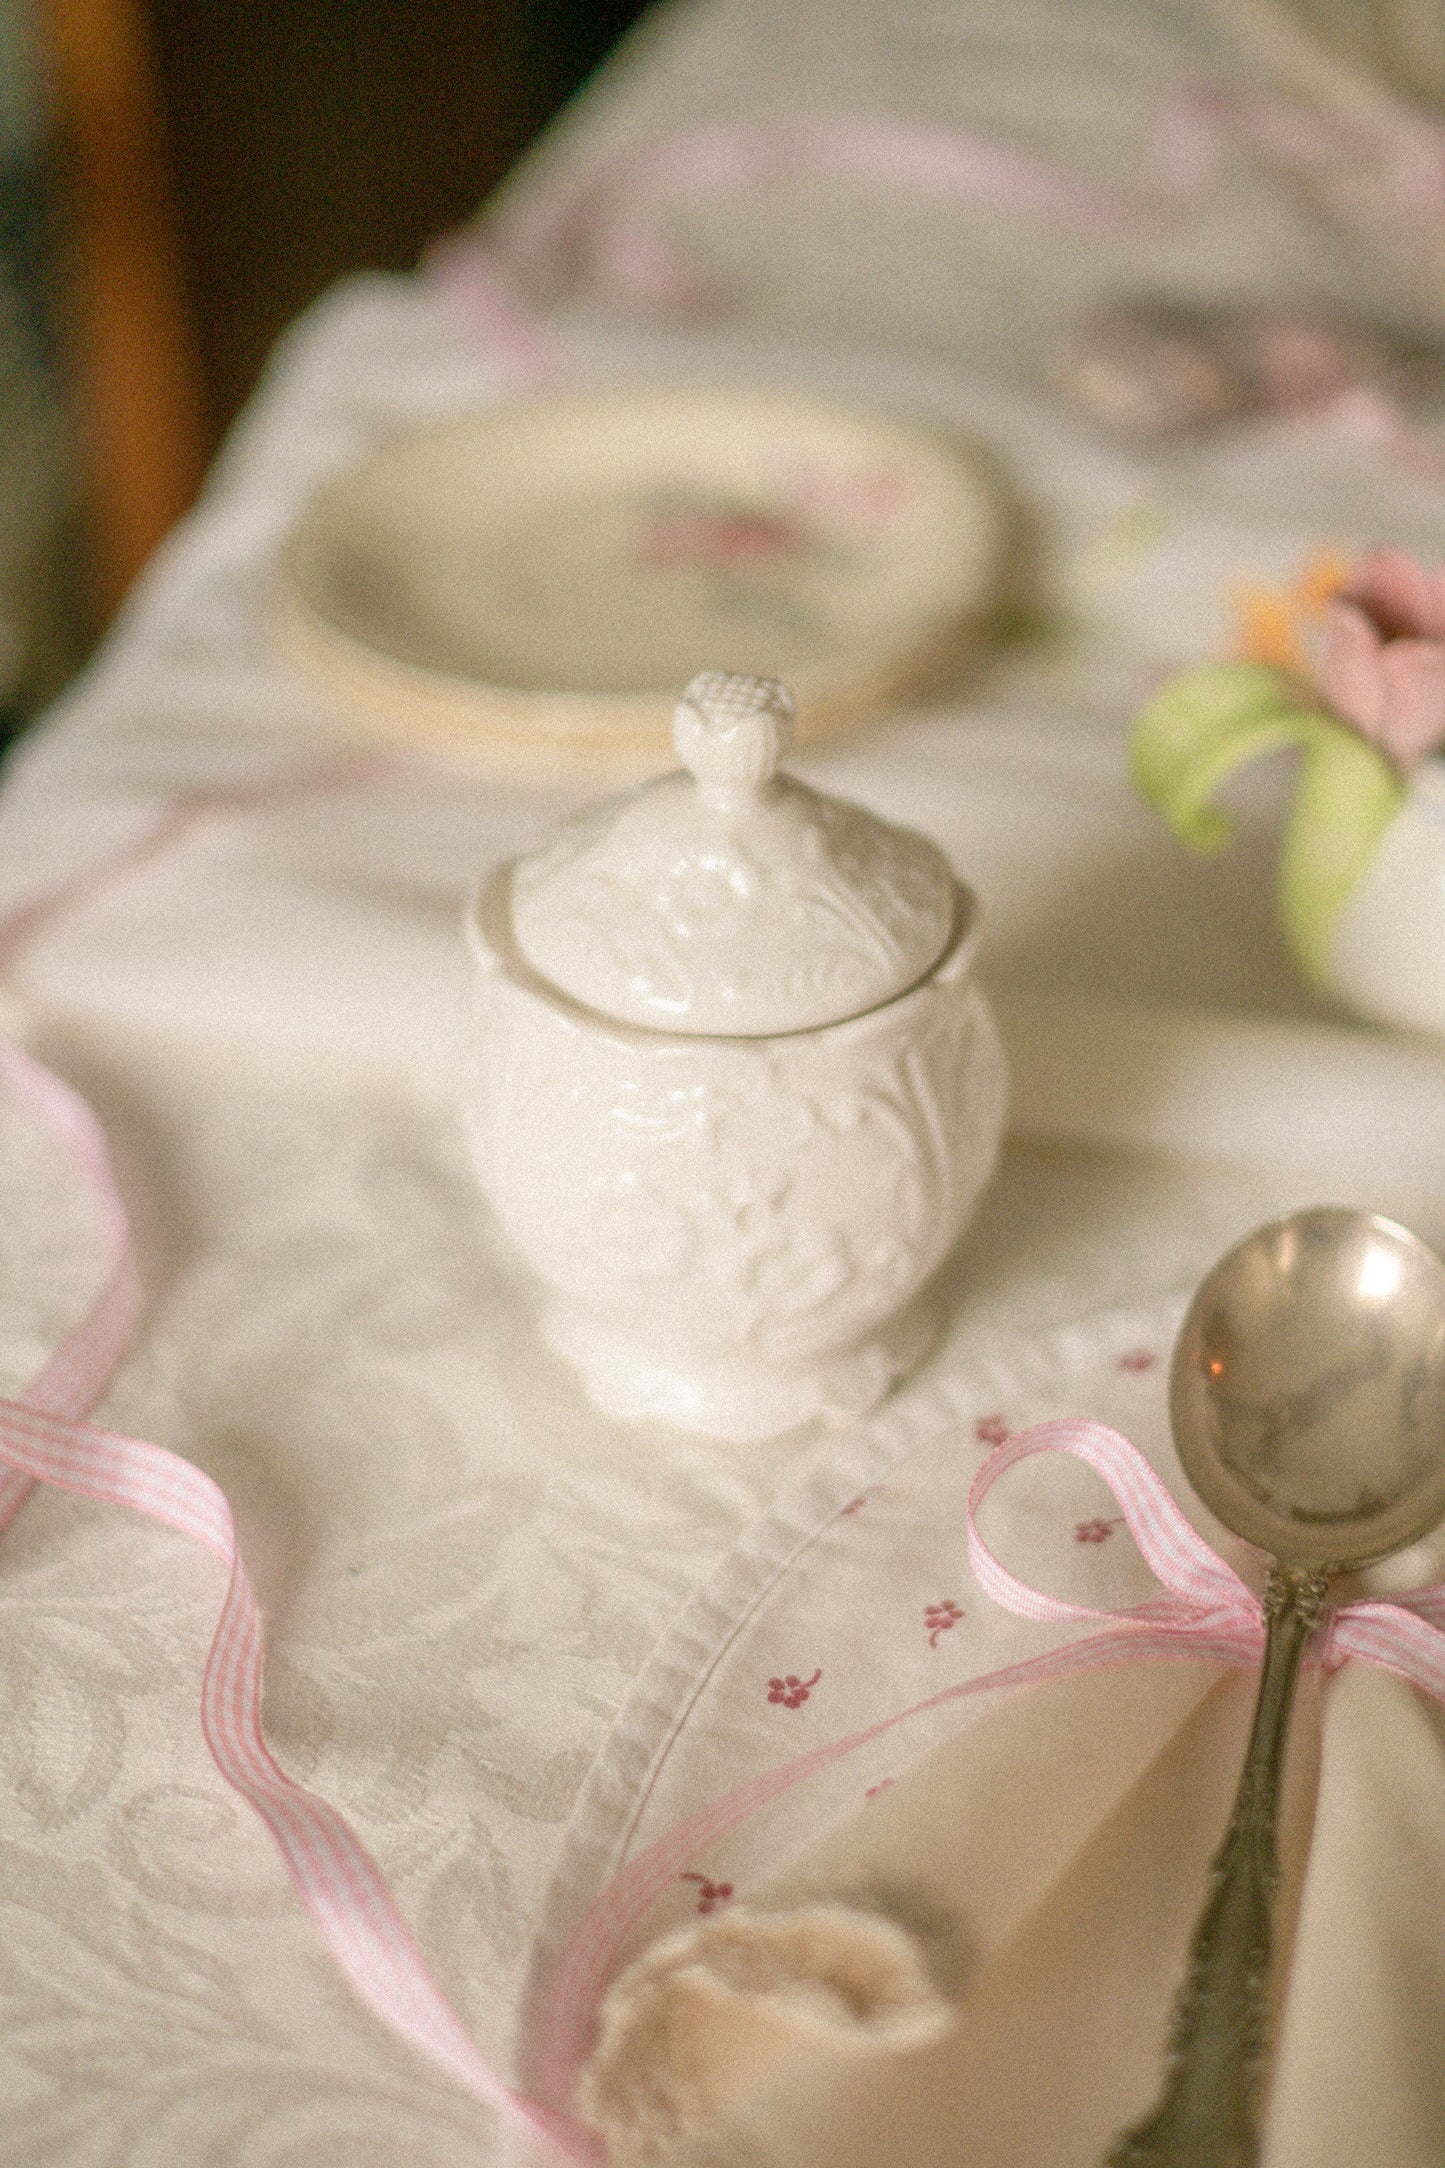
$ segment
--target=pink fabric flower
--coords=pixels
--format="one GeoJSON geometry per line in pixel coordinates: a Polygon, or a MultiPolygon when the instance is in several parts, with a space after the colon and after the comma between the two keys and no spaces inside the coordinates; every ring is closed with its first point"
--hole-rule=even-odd
{"type": "Polygon", "coordinates": [[[1402,769],[1408,771],[1445,745],[1445,570],[1425,571],[1399,551],[1369,552],[1357,562],[1343,591],[1326,606],[1324,652],[1321,675],[1326,693],[1339,714],[1379,746],[1402,769]]]}

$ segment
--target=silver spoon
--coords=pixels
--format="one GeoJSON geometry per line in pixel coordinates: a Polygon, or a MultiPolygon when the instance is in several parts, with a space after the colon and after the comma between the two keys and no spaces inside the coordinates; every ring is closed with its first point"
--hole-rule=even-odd
{"type": "Polygon", "coordinates": [[[1273,1557],[1264,1595],[1267,1644],[1251,1736],[1230,1826],[1211,1867],[1209,1890],[1172,2018],[1162,2093],[1154,2109],[1113,2144],[1105,2168],[1247,2168],[1258,2159],[1257,2100],[1265,2060],[1272,1900],[1278,1876],[1274,1816],[1288,1721],[1302,1655],[1333,1578],[1416,1542],[1445,1516],[1445,1265],[1419,1239],[1389,1220],[1343,1208],[1302,1211],[1256,1231],[1217,1263],[1194,1296],[1175,1349],[1169,1393],[1173,1430],[1185,1474],[1222,1524],[1273,1557]]]}

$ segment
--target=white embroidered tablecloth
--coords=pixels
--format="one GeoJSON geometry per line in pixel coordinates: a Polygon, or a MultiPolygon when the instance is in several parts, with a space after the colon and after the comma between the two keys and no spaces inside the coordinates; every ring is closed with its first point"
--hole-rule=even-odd
{"type": "MultiPolygon", "coordinates": [[[[1079,1399],[1163,1452],[1159,1377],[1178,1294],[1250,1223],[1329,1190],[1445,1234],[1440,1055],[1345,1030],[1297,987],[1267,897],[1278,778],[1242,796],[1240,845],[1225,864],[1188,864],[1128,795],[1120,749],[1132,702],[1163,660],[1208,653],[1225,637],[1235,577],[1282,578],[1321,536],[1444,554],[1439,490],[1324,421],[1263,425],[1155,464],[1092,439],[1020,360],[1084,293],[1086,252],[1035,220],[1028,278],[992,211],[875,208],[806,198],[735,324],[670,330],[583,302],[553,307],[548,334],[579,378],[667,371],[846,388],[968,430],[992,447],[1035,526],[1055,640],[992,665],[961,698],[809,759],[809,775],[935,833],[981,893],[993,927],[988,967],[1017,1063],[1015,1136],[951,1275],[951,1331],[924,1375],[853,1437],[799,1437],[745,1452],[603,1420],[531,1333],[531,1307],[470,1187],[452,1104],[462,895],[577,796],[406,762],[326,796],[217,813],[46,928],[8,971],[9,1022],[101,1110],[137,1212],[151,1299],[144,1335],[104,1407],[107,1419],[191,1456],[226,1489],[267,1621],[267,1732],[280,1759],[355,1822],[474,2036],[505,2063],[558,1937],[624,1847],[772,1753],[906,1700],[990,1634],[965,1586],[958,1491],[995,1416],[1012,1424],[1079,1399]],[[908,1561],[896,1620],[871,1612],[894,1545],[908,1561]],[[931,1642],[919,1604],[962,1610],[931,1642]]],[[[337,1984],[262,1833],[214,1774],[196,1727],[197,1680],[220,1592],[212,1562],[124,1515],[41,1495],[0,1544],[0,1849],[0,2161],[26,2168],[450,2167],[501,2157],[494,2123],[382,2033],[337,1984]]],[[[182,792],[274,779],[353,742],[351,724],[285,662],[273,640],[275,548],[315,481],[395,425],[505,396],[509,368],[454,303],[416,282],[369,278],[337,290],[292,331],[194,515],[159,557],[92,670],[11,764],[0,812],[0,907],[94,866],[182,792]]],[[[735,0],[663,18],[516,193],[522,205],[607,141],[728,111],[753,115],[801,95],[916,113],[1129,174],[1165,95],[1236,50],[1197,10],[1031,7],[1008,35],[971,9],[881,13],[735,0]],[[1067,91],[1101,70],[1121,87],[1104,135],[1067,91]],[[1068,24],[1045,80],[1018,66],[1068,24]]],[[[1348,1759],[1369,1715],[1345,1725],[1320,1836],[1349,1853],[1346,1801],[1395,1818],[1389,1868],[1316,1883],[1340,1916],[1298,1931],[1357,1954],[1355,2002],[1301,2001],[1285,2033],[1273,2168],[1341,2167],[1422,2168],[1445,2147],[1445,2107],[1426,2043],[1438,2037],[1445,1925],[1392,1882],[1413,1844],[1431,1882],[1429,1779],[1441,1772],[1438,1716],[1368,1681],[1410,1782],[1392,1802],[1348,1759]],[[1345,2067],[1340,2024],[1368,2074],[1356,2121],[1320,2123],[1319,2071],[1345,2067]]],[[[22,1384],[80,1308],[97,1270],[85,1204],[31,1117],[3,1099],[5,1379],[22,1384]]],[[[1361,252],[1350,227],[1230,139],[1164,255],[1270,291],[1283,264],[1312,293],[1352,289],[1361,252]]],[[[1073,1543],[1098,1508],[1063,1497],[1001,1519],[1018,1570],[1123,1574],[1124,1539],[1073,1543]]],[[[1075,2123],[987,2113],[998,2160],[1085,2161],[1126,2077],[1107,2057],[1075,2123]]],[[[878,1764],[758,1828],[709,1873],[761,1879],[898,1763],[878,1764]]],[[[681,231],[732,268],[758,264],[767,203],[688,198],[681,231]]],[[[1005,1981],[1027,1904],[977,1934],[981,1980],[1005,1981]]],[[[1074,1803],[1081,1844],[1117,1795],[1120,1760],[1074,1803]]],[[[1238,1717],[1228,1693],[1212,1791],[1223,1799],[1238,1717]]],[[[1209,1845],[1202,1811],[1178,1853],[1183,1888],[1209,1845]]],[[[928,2161],[995,2159],[978,2134],[928,2161]]],[[[807,2100],[778,2104],[780,2131],[809,2127],[807,2100]]],[[[1186,1712],[1163,1698],[1155,1744],[1186,1712]]]]}

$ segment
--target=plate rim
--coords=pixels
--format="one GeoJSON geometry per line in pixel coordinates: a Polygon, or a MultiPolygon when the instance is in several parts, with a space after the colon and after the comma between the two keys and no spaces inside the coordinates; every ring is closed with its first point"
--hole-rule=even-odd
{"type": "Polygon", "coordinates": [[[911,632],[880,643],[875,654],[794,671],[789,678],[798,708],[797,741],[804,745],[830,739],[911,694],[922,694],[948,665],[964,666],[1001,595],[1009,529],[1007,497],[988,447],[936,420],[890,407],[770,385],[731,385],[688,379],[534,392],[388,429],[356,457],[338,466],[311,491],[282,538],[275,565],[272,629],[281,651],[358,723],[387,738],[490,767],[566,772],[581,764],[636,768],[670,756],[670,718],[677,691],[614,693],[516,687],[412,661],[347,629],[316,603],[297,565],[333,495],[407,446],[498,427],[529,413],[595,409],[612,417],[669,404],[679,417],[703,405],[810,413],[893,433],[961,482],[973,500],[975,579],[950,605],[924,614],[911,632]]]}

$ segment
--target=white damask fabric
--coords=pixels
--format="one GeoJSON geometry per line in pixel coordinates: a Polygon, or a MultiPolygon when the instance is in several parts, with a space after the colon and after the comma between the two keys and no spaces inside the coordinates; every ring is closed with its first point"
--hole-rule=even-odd
{"type": "MultiPolygon", "coordinates": [[[[1281,581],[1321,535],[1445,555],[1438,489],[1319,420],[1263,425],[1154,460],[1103,443],[1052,402],[1032,359],[1096,258],[1072,238],[891,202],[860,190],[775,229],[769,201],[688,198],[677,232],[758,287],[733,324],[671,329],[559,303],[546,327],[574,376],[681,374],[840,388],[927,416],[985,445],[1032,535],[1041,636],[947,699],[809,761],[809,776],[933,833],[979,890],[992,927],[987,976],[1007,1017],[1058,1000],[1106,1039],[1123,1011],[1232,1012],[1273,1036],[1196,1130],[1150,1128],[1159,1079],[1144,1062],[1091,1130],[1069,1112],[1104,1089],[1068,1035],[1012,1032],[1025,1113],[952,1273],[949,1334],[921,1379],[859,1432],[739,1451],[598,1417],[532,1330],[532,1299],[476,1199],[455,1109],[463,895],[597,784],[537,790],[411,758],[322,796],[218,812],[44,929],[7,971],[7,1022],[90,1097],[108,1124],[139,1225],[151,1298],[144,1333],[103,1412],[198,1461],[227,1490],[267,1624],[267,1732],[280,1759],[356,1823],[476,2039],[507,2064],[575,1912],[628,1848],[768,1755],[906,1699],[990,1631],[959,1576],[958,1478],[978,1465],[982,1425],[1086,1402],[1160,1448],[1159,1370],[1174,1298],[1249,1224],[1321,1193],[1358,1195],[1445,1236],[1445,1189],[1429,1149],[1378,1151],[1379,1094],[1356,1093],[1329,1141],[1292,1117],[1359,1048],[1296,983],[1272,925],[1273,782],[1247,795],[1233,858],[1187,866],[1129,795],[1120,750],[1131,707],[1161,666],[1220,646],[1240,574],[1281,581]],[[1265,1073],[1289,1153],[1241,1148],[1265,1073]],[[865,239],[889,268],[861,279],[865,239]]],[[[0,2163],[6,2168],[454,2168],[504,2157],[494,2124],[377,2030],[333,1979],[262,1832],[215,1776],[196,1727],[199,1670],[221,1593],[212,1564],[151,1527],[49,1495],[30,1502],[0,1546],[0,2163]]],[[[158,559],[93,669],[10,766],[0,810],[0,907],[91,869],[182,793],[274,780],[359,741],[353,722],[284,660],[275,637],[277,545],[317,480],[400,425],[506,396],[508,370],[454,306],[416,282],[373,278],[339,289],[291,333],[196,512],[158,559]]],[[[1077,156],[1101,185],[1133,180],[1161,88],[1223,60],[1201,13],[1165,8],[889,10],[738,1],[666,15],[517,190],[519,205],[600,143],[803,94],[1010,134],[1038,157],[1077,156]]],[[[1354,2068],[1328,1996],[1295,2007],[1279,2084],[1296,2089],[1271,2168],[1427,2168],[1444,2143],[1429,2057],[1445,1938],[1392,1878],[1426,1838],[1439,1720],[1405,1701],[1389,1717],[1392,1766],[1411,1756],[1411,1789],[1383,1800],[1360,1751],[1322,1800],[1320,1840],[1340,1848],[1318,1898],[1367,1962],[1366,2098],[1404,2101],[1394,2135],[1349,2122],[1326,2155],[1306,2095],[1322,2067],[1354,2068]],[[1394,1864],[1372,1882],[1350,1849],[1356,1808],[1388,1818],[1394,1864]]],[[[4,1381],[21,1385],[81,1307],[97,1266],[85,1205],[31,1118],[0,1102],[4,1381]]],[[[1354,280],[1357,247],[1303,189],[1227,143],[1168,260],[1248,265],[1265,288],[1293,264],[1312,293],[1354,280]]],[[[856,1799],[842,1793],[757,1828],[707,1874],[762,1887],[856,1799]]],[[[1017,1513],[1018,1563],[1114,1566],[1123,1542],[1073,1543],[1094,1507],[1017,1513]]],[[[1072,2163],[1128,2078],[1110,2063],[1064,2145],[1072,2163]]],[[[999,2160],[1045,2158],[993,2102],[999,2160]]],[[[808,2125],[805,2072],[775,2127],[808,2125]]],[[[1399,1054],[1399,1073],[1428,1088],[1431,1056],[1399,1054]]],[[[1100,281],[1157,261],[1101,256],[1100,281]]],[[[865,1790],[903,1763],[840,1776],[865,1790]]]]}

